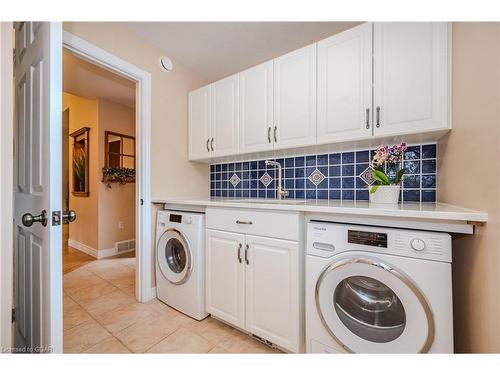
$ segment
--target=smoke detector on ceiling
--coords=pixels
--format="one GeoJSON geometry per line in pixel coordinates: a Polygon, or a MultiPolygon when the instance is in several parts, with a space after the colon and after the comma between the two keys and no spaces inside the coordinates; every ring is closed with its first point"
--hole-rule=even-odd
{"type": "Polygon", "coordinates": [[[171,60],[167,57],[166,56],[162,56],[159,60],[160,64],[160,67],[167,72],[171,72],[173,69],[173,64],[171,60]]]}

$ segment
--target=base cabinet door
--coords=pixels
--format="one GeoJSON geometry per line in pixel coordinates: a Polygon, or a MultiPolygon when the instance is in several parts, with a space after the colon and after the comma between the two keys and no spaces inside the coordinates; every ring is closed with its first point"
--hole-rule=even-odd
{"type": "Polygon", "coordinates": [[[374,135],[379,136],[418,133],[425,131],[445,129],[449,127],[448,120],[450,71],[449,64],[449,24],[440,22],[408,22],[404,23],[375,23],[374,28],[374,135]]]}
{"type": "Polygon", "coordinates": [[[249,261],[246,267],[246,330],[255,334],[293,352],[300,352],[301,340],[300,327],[299,278],[298,242],[246,235],[246,250],[245,259],[249,261]]]}
{"type": "Polygon", "coordinates": [[[242,257],[243,257],[245,236],[241,234],[212,230],[206,230],[206,308],[207,312],[233,325],[245,329],[245,295],[244,282],[245,266],[242,257]]]}

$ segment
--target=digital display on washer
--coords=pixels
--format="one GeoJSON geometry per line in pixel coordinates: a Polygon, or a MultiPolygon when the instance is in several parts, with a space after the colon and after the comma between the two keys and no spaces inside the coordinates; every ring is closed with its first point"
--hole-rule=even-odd
{"type": "Polygon", "coordinates": [[[387,233],[381,233],[362,231],[348,230],[348,243],[364,245],[369,246],[382,247],[387,248],[387,233]]]}
{"type": "Polygon", "coordinates": [[[169,220],[170,222],[181,223],[182,221],[182,216],[180,215],[174,214],[170,214],[169,220]]]}

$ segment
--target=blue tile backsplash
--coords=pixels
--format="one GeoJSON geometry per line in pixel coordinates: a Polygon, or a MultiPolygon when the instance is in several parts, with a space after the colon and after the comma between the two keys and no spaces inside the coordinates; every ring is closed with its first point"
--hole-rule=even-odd
{"type": "MultiPolygon", "coordinates": [[[[366,178],[362,174],[368,167],[374,149],[348,152],[299,156],[271,159],[280,162],[283,167],[285,189],[289,191],[289,199],[369,200],[366,178]]],[[[275,199],[277,171],[273,166],[266,167],[265,159],[240,162],[235,162],[210,165],[210,196],[226,198],[268,198],[275,199]]],[[[404,155],[403,164],[406,170],[402,185],[400,202],[436,202],[437,175],[436,164],[436,144],[410,145],[404,155]]]]}

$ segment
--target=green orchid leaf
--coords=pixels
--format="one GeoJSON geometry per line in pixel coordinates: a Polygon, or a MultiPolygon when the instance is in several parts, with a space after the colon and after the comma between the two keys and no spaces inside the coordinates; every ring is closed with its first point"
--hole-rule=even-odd
{"type": "Polygon", "coordinates": [[[373,173],[373,178],[378,181],[383,185],[389,185],[390,183],[389,177],[383,172],[379,170],[374,170],[373,173]]]}
{"type": "Polygon", "coordinates": [[[401,169],[397,172],[396,179],[396,183],[400,183],[405,172],[405,169],[403,168],[401,169]]]}
{"type": "Polygon", "coordinates": [[[372,193],[375,193],[378,189],[380,185],[372,185],[370,189],[371,194],[372,193]]]}

